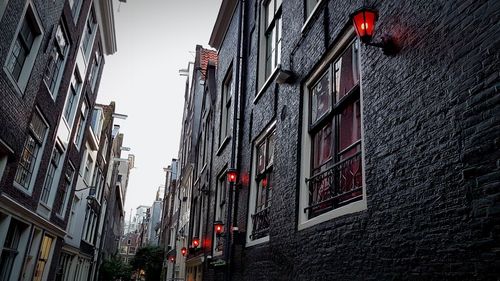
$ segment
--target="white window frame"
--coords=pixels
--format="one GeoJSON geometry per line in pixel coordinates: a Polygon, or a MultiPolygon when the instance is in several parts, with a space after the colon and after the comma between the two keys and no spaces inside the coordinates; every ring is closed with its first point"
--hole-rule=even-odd
{"type": "Polygon", "coordinates": [[[34,4],[29,0],[25,5],[14,36],[11,43],[5,62],[3,66],[3,70],[16,91],[19,95],[23,95],[27,87],[36,59],[38,55],[45,32],[39,16],[34,4]],[[32,18],[37,33],[33,40],[33,42],[29,52],[24,61],[19,78],[17,80],[9,70],[7,64],[18,39],[19,33],[23,24],[24,20],[29,13],[32,18]]]}
{"type": "MultiPolygon", "coordinates": [[[[13,186],[31,196],[32,194],[38,173],[42,158],[45,148],[46,142],[50,128],[48,123],[39,109],[35,106],[35,113],[33,114],[38,114],[42,122],[47,126],[45,134],[42,138],[40,146],[38,151],[33,169],[32,176],[29,186],[25,187],[20,184],[14,180],[13,186]]],[[[28,132],[27,136],[32,135],[30,127],[32,118],[28,126],[28,132]]],[[[19,169],[19,162],[16,168],[19,169]]],[[[23,148],[24,150],[24,145],[23,148]]]]}
{"type": "Polygon", "coordinates": [[[75,168],[73,164],[69,160],[67,168],[65,169],[69,169],[73,171],[71,177],[68,177],[68,171],[65,172],[65,179],[64,177],[65,184],[64,182],[65,194],[62,203],[57,214],[60,218],[64,218],[66,213],[68,204],[70,201],[71,190],[74,183],[74,180],[77,173],[75,168]]]}
{"type": "Polygon", "coordinates": [[[256,100],[268,86],[274,78],[279,69],[281,64],[282,42],[283,37],[282,26],[282,0],[262,0],[260,7],[259,32],[258,64],[257,71],[257,77],[258,91],[256,98],[256,100]],[[275,51],[275,54],[271,55],[271,59],[275,59],[275,61],[271,63],[271,68],[269,69],[269,73],[266,73],[266,65],[268,53],[266,35],[268,26],[266,20],[266,7],[268,3],[274,1],[279,2],[278,6],[275,8],[276,12],[272,15],[273,19],[271,25],[273,25],[271,38],[275,38],[279,32],[280,38],[273,43],[279,43],[279,47],[277,46],[271,51],[275,51]],[[278,22],[278,26],[276,26],[276,19],[278,22]],[[274,50],[278,48],[278,50],[274,50]]]}
{"type": "Polygon", "coordinates": [[[8,231],[12,223],[16,223],[24,227],[20,231],[16,249],[17,253],[14,259],[10,273],[10,277],[9,280],[18,280],[22,274],[21,270],[23,266],[25,253],[28,247],[29,242],[29,238],[31,231],[31,225],[20,219],[7,215],[3,219],[1,216],[3,214],[0,214],[0,229],[3,229],[4,225],[6,229],[1,231],[2,233],[0,236],[0,255],[5,247],[5,242],[8,231]]]}
{"type": "Polygon", "coordinates": [[[74,122],[75,118],[75,113],[79,103],[80,97],[83,91],[83,81],[80,73],[77,67],[76,67],[73,73],[70,84],[65,101],[65,104],[62,116],[62,118],[70,131],[74,122]],[[69,104],[70,95],[73,95],[72,84],[75,83],[76,87],[75,92],[76,90],[73,100],[71,104],[69,104]],[[66,118],[66,113],[69,109],[69,115],[67,120],[66,118]]]}
{"type": "MultiPolygon", "coordinates": [[[[61,82],[63,76],[65,71],[64,71],[68,57],[70,52],[71,46],[68,35],[67,30],[63,22],[60,22],[56,29],[61,29],[64,39],[66,42],[66,48],[65,48],[61,65],[57,73],[52,73],[50,79],[56,79],[56,81],[54,85],[54,89],[51,89],[51,82],[45,79],[50,77],[45,76],[47,69],[45,71],[43,80],[46,87],[55,101],[58,95],[61,82]],[[56,75],[56,78],[52,75],[56,75]]],[[[52,45],[51,54],[54,48],[58,49],[57,34],[57,30],[54,37],[52,45]]]]}
{"type": "Polygon", "coordinates": [[[89,12],[87,16],[83,33],[81,40],[80,47],[86,66],[89,63],[96,35],[97,27],[98,26],[96,14],[94,11],[93,5],[89,8],[89,12]],[[85,41],[86,35],[90,36],[88,39],[87,44],[85,41]],[[90,25],[90,33],[87,33],[89,27],[90,25]],[[93,22],[88,22],[93,18],[93,22]]]}
{"type": "Polygon", "coordinates": [[[305,0],[304,3],[304,12],[305,20],[301,30],[301,34],[302,33],[306,30],[307,26],[309,26],[312,21],[313,16],[316,14],[319,9],[319,7],[324,0],[318,0],[314,7],[311,9],[309,13],[308,12],[308,2],[312,0],[305,0]]]}
{"type": "Polygon", "coordinates": [[[83,2],[83,0],[71,0],[69,1],[68,1],[70,6],[72,17],[73,15],[73,21],[76,25],[77,20],[78,20],[83,2]],[[75,6],[76,4],[76,8],[75,6]]]}
{"type": "Polygon", "coordinates": [[[47,208],[51,210],[59,184],[61,173],[65,157],[65,152],[62,147],[56,143],[53,149],[49,163],[49,167],[54,164],[56,165],[53,175],[52,181],[47,189],[48,193],[47,202],[42,201],[46,182],[47,182],[50,168],[47,169],[47,173],[45,178],[41,196],[40,197],[40,203],[47,208]],[[60,154],[59,158],[57,163],[52,163],[53,152],[57,150],[60,154]]]}
{"type": "MultiPolygon", "coordinates": [[[[309,132],[309,118],[302,118],[301,141],[301,156],[299,180],[299,198],[298,229],[299,231],[307,228],[333,219],[344,215],[362,211],[367,209],[366,192],[365,159],[364,140],[364,128],[363,124],[364,116],[361,114],[361,158],[362,164],[363,196],[361,200],[349,204],[332,210],[317,216],[309,219],[304,209],[309,206],[308,186],[305,180],[311,176],[312,138],[309,132]]],[[[341,55],[347,46],[352,43],[355,37],[354,29],[351,27],[340,39],[338,43],[328,53],[326,58],[314,70],[311,75],[304,84],[303,89],[303,116],[308,116],[310,101],[309,89],[317,78],[324,73],[324,70],[330,65],[332,60],[341,55]]],[[[360,101],[361,111],[363,111],[362,74],[360,70],[360,101]]]]}
{"type": "MultiPolygon", "coordinates": [[[[78,150],[81,148],[85,134],[86,125],[89,118],[90,107],[85,99],[78,113],[79,117],[77,122],[76,131],[74,137],[74,143],[76,147],[78,150]]],[[[77,116],[75,116],[75,121],[77,118],[77,116]]]]}
{"type": "MultiPolygon", "coordinates": [[[[226,172],[222,172],[217,179],[217,186],[216,184],[217,189],[216,193],[215,210],[215,221],[221,220],[224,224],[226,223],[228,203],[228,196],[232,196],[229,191],[229,188],[226,177],[226,172]],[[222,199],[225,201],[224,206],[221,208],[222,199]],[[224,191],[224,194],[221,192],[224,191]],[[224,196],[224,198],[221,197],[224,196]]],[[[214,258],[216,256],[222,256],[224,249],[221,251],[217,251],[216,247],[217,245],[217,235],[214,231],[213,236],[213,241],[214,241],[212,249],[214,258]]],[[[225,246],[225,242],[224,240],[223,249],[225,246]]],[[[226,234],[227,230],[228,226],[226,226],[226,234]]]]}
{"type": "Polygon", "coordinates": [[[224,78],[221,89],[220,112],[219,140],[219,149],[226,143],[226,139],[230,138],[230,112],[232,100],[232,96],[234,85],[233,73],[233,69],[232,64],[228,69],[224,78]]]}
{"type": "Polygon", "coordinates": [[[252,156],[252,163],[250,177],[250,189],[249,200],[247,224],[246,241],[246,247],[250,247],[256,245],[270,241],[269,240],[269,234],[263,237],[256,239],[251,239],[250,235],[251,236],[253,228],[253,222],[252,215],[255,213],[257,197],[257,190],[258,186],[255,179],[257,174],[257,155],[258,145],[262,143],[262,141],[273,134],[276,134],[276,121],[274,121],[257,137],[253,143],[252,156]]]}

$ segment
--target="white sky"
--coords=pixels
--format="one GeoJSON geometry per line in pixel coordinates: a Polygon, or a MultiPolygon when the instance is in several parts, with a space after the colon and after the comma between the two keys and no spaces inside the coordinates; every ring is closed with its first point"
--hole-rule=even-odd
{"type": "MultiPolygon", "coordinates": [[[[116,102],[117,112],[128,115],[127,119],[118,121],[124,134],[124,146],[132,148],[130,152],[136,156],[135,168],[131,171],[125,203],[126,220],[128,220],[130,210],[140,205],[152,205],[158,186],[164,184],[165,176],[163,168],[168,166],[172,158],[177,158],[180,135],[184,96],[185,77],[178,75],[178,70],[187,67],[189,61],[193,61],[196,43],[208,47],[209,38],[222,0],[128,0],[127,3],[114,2],[117,43],[118,53],[107,57],[97,99],[98,103],[109,104],[110,100],[116,102]]],[[[126,157],[127,152],[122,152],[122,157],[126,157]]]]}

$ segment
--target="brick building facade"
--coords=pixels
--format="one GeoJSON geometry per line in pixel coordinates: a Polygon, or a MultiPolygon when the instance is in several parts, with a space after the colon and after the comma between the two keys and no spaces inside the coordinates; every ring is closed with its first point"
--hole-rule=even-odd
{"type": "MultiPolygon", "coordinates": [[[[97,120],[95,103],[104,64],[104,56],[113,54],[116,50],[112,1],[40,1],[36,0],[20,1],[9,0],[0,4],[0,100],[0,280],[65,280],[69,278],[63,266],[65,261],[61,249],[68,246],[65,240],[74,209],[75,189],[79,173],[92,178],[90,169],[97,171],[97,165],[103,166],[108,158],[94,162],[91,167],[81,162],[88,153],[85,144],[100,134],[102,127],[96,126],[103,120],[97,120]]],[[[74,281],[89,278],[77,269],[74,281]]],[[[109,145],[103,141],[94,144],[96,150],[109,145]]],[[[106,130],[102,133],[103,137],[112,131],[106,130]]]]}
{"type": "MultiPolygon", "coordinates": [[[[191,202],[207,200],[206,220],[199,220],[191,205],[191,232],[204,226],[198,247],[189,243],[190,252],[183,258],[187,262],[197,257],[202,266],[202,274],[186,274],[187,280],[376,280],[399,279],[434,280],[495,280],[499,275],[499,229],[500,121],[498,33],[498,3],[494,1],[439,1],[434,3],[394,1],[272,1],[223,1],[210,41],[218,53],[214,91],[213,151],[210,155],[209,184],[205,187],[193,183],[191,202]],[[381,41],[382,36],[392,36],[400,49],[394,56],[388,56],[375,47],[364,44],[357,38],[350,15],[365,3],[379,11],[374,41],[381,41]],[[227,183],[226,174],[232,168],[236,169],[238,179],[235,184],[227,183]],[[215,221],[224,222],[224,234],[214,235],[215,221]]],[[[204,172],[199,155],[193,165],[195,174],[204,172]]]]}

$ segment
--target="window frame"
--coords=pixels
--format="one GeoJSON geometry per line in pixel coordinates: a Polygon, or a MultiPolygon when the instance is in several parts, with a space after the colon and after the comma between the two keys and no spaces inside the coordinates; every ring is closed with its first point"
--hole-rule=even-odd
{"type": "Polygon", "coordinates": [[[27,187],[17,181],[18,173],[20,168],[20,164],[22,159],[20,159],[17,165],[15,177],[13,185],[18,189],[29,195],[32,195],[33,190],[37,177],[43,154],[45,149],[46,142],[48,135],[49,130],[50,132],[50,127],[48,123],[39,109],[36,106],[33,114],[28,125],[28,131],[23,147],[23,153],[29,137],[35,142],[38,142],[38,146],[32,170],[30,180],[27,187]],[[44,132],[44,136],[39,136],[38,140],[36,134],[33,129],[31,124],[35,115],[36,113],[41,121],[46,127],[44,132]]]}
{"type": "MultiPolygon", "coordinates": [[[[214,221],[222,221],[225,225],[227,217],[227,212],[228,204],[227,206],[228,198],[228,193],[230,197],[229,189],[229,185],[226,178],[226,169],[217,177],[217,183],[216,188],[217,188],[215,196],[216,196],[215,206],[214,221]]],[[[225,245],[224,236],[218,235],[213,231],[213,240],[214,242],[212,246],[212,251],[214,257],[222,255],[224,250],[225,245]],[[222,249],[219,251],[217,247],[219,242],[222,246],[222,249]],[[221,242],[217,241],[221,240],[221,242]]]]}
{"type": "MultiPolygon", "coordinates": [[[[318,66],[314,68],[306,82],[302,84],[302,111],[301,154],[299,181],[299,196],[298,229],[299,231],[344,215],[359,212],[367,209],[366,192],[366,187],[364,147],[364,132],[363,125],[364,117],[362,113],[363,109],[362,76],[360,49],[358,45],[358,57],[359,79],[358,85],[359,97],[359,104],[361,112],[360,121],[360,150],[362,181],[362,198],[343,206],[325,212],[311,218],[308,215],[304,210],[309,206],[309,187],[305,180],[311,178],[313,171],[313,129],[310,125],[312,112],[310,105],[312,101],[310,90],[317,81],[322,78],[325,71],[334,64],[335,60],[341,57],[351,44],[359,44],[355,36],[354,29],[351,27],[338,41],[332,49],[328,52],[326,57],[318,66]]],[[[332,101],[332,111],[321,118],[313,125],[321,129],[321,123],[325,121],[328,117],[333,118],[334,110],[332,101]]],[[[348,97],[347,93],[344,97],[348,97]]],[[[342,102],[342,98],[338,101],[342,102]]]]}
{"type": "Polygon", "coordinates": [[[219,148],[220,150],[231,136],[230,131],[230,112],[233,93],[234,84],[233,73],[233,68],[231,63],[228,69],[224,78],[221,89],[220,111],[219,142],[219,148]]]}
{"type": "Polygon", "coordinates": [[[56,52],[56,62],[52,65],[56,69],[49,70],[50,63],[53,59],[52,54],[49,58],[49,62],[45,70],[43,81],[50,94],[54,100],[57,98],[62,78],[64,74],[64,71],[71,47],[68,36],[67,29],[62,21],[58,25],[53,39],[51,53],[56,52]],[[66,44],[63,51],[57,39],[57,34],[60,28],[64,40],[66,44]],[[46,76],[50,73],[50,77],[46,76]]]}
{"type": "Polygon", "coordinates": [[[3,66],[3,70],[14,89],[20,96],[24,95],[26,89],[31,76],[31,73],[34,67],[38,53],[39,53],[45,32],[37,10],[36,10],[32,0],[26,2],[23,10],[22,15],[18,23],[16,31],[8,50],[6,59],[3,66]],[[35,33],[33,37],[33,41],[30,47],[29,53],[27,53],[20,71],[19,76],[17,79],[9,68],[8,64],[9,64],[15,47],[19,39],[21,30],[27,17],[33,26],[35,33]]]}
{"type": "Polygon", "coordinates": [[[54,190],[56,190],[59,183],[60,175],[60,171],[63,165],[64,160],[65,156],[64,150],[56,143],[52,151],[47,170],[43,186],[42,187],[42,192],[40,196],[40,203],[47,207],[47,208],[51,209],[52,205],[55,195],[54,190]]]}
{"type": "Polygon", "coordinates": [[[247,224],[246,247],[250,247],[259,244],[264,243],[269,241],[269,231],[268,229],[267,234],[256,239],[252,238],[253,226],[253,216],[257,213],[263,211],[267,208],[268,212],[272,202],[272,193],[266,196],[267,205],[268,206],[260,210],[256,209],[260,206],[257,205],[260,183],[265,177],[265,175],[273,173],[274,165],[274,154],[272,157],[272,161],[268,163],[269,151],[269,141],[274,135],[273,151],[273,155],[276,147],[276,120],[274,120],[256,137],[252,143],[252,154],[250,178],[250,187],[248,211],[247,224]],[[262,171],[259,171],[258,164],[258,160],[259,148],[264,144],[264,167],[262,171]]]}
{"type": "Polygon", "coordinates": [[[64,174],[64,183],[62,193],[62,202],[57,213],[58,217],[64,218],[66,213],[68,204],[70,200],[69,199],[71,194],[71,190],[73,185],[76,173],[76,170],[73,164],[69,161],[64,174]]]}

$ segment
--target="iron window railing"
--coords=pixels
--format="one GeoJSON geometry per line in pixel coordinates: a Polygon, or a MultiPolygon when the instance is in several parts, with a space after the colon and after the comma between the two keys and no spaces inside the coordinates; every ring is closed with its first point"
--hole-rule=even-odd
{"type": "Polygon", "coordinates": [[[269,234],[269,228],[270,224],[269,217],[269,211],[270,207],[269,206],[251,215],[253,224],[252,231],[250,238],[255,240],[266,236],[269,234]]]}
{"type": "Polygon", "coordinates": [[[363,195],[362,184],[362,174],[361,151],[350,157],[340,161],[326,170],[321,172],[306,180],[309,191],[309,206],[304,209],[304,212],[308,212],[309,219],[329,211],[346,205],[355,201],[361,200],[363,195]]]}

